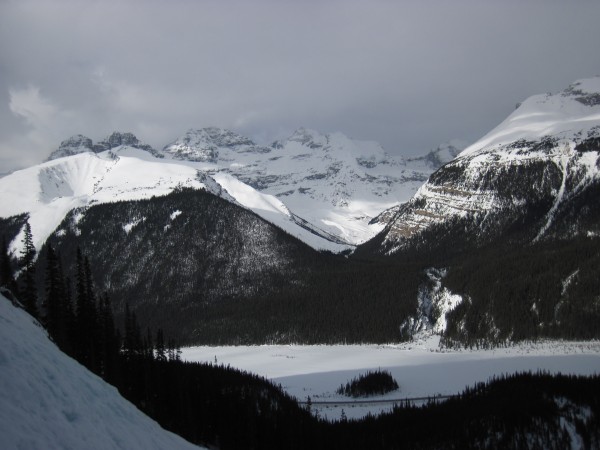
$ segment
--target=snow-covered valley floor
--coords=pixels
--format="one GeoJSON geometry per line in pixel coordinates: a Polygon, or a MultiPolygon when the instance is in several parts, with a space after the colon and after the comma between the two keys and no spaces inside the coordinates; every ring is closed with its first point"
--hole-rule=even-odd
{"type": "Polygon", "coordinates": [[[466,387],[497,375],[540,370],[556,373],[585,375],[600,374],[600,341],[582,342],[549,341],[516,345],[511,347],[491,350],[439,350],[437,337],[432,337],[412,343],[387,345],[342,345],[326,346],[284,345],[204,347],[183,348],[182,359],[187,360],[228,365],[263,376],[282,386],[285,391],[304,403],[310,395],[313,412],[332,420],[340,417],[343,411],[347,418],[359,418],[369,413],[376,414],[390,409],[394,403],[323,405],[315,404],[322,401],[345,401],[352,399],[335,394],[335,390],[361,373],[380,368],[389,371],[400,385],[400,389],[387,395],[369,398],[375,400],[413,398],[417,397],[458,394],[466,387]]]}

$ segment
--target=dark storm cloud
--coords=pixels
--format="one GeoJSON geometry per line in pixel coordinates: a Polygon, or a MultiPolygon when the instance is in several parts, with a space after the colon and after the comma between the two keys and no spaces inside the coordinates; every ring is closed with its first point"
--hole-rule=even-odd
{"type": "Polygon", "coordinates": [[[475,140],[503,120],[518,102],[532,94],[561,90],[576,79],[600,74],[597,44],[600,40],[600,2],[504,1],[321,1],[292,2],[288,1],[21,1],[0,1],[0,172],[39,162],[65,138],[78,132],[99,140],[115,129],[132,132],[158,148],[190,128],[214,125],[233,129],[266,142],[283,137],[301,125],[327,132],[341,131],[353,137],[380,141],[390,153],[419,154],[449,139],[475,140]]]}

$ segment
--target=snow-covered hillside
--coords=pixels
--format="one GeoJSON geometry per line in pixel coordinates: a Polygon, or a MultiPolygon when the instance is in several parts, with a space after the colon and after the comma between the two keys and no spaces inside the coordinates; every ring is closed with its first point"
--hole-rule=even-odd
{"type": "MultiPolygon", "coordinates": [[[[391,253],[403,247],[408,239],[413,238],[433,226],[470,217],[471,222],[476,221],[481,232],[499,233],[529,210],[532,230],[530,240],[537,240],[548,234],[556,223],[555,218],[575,199],[600,180],[600,77],[576,82],[564,91],[553,95],[549,94],[533,96],[524,102],[501,124],[477,142],[467,148],[455,159],[433,174],[408,203],[387,211],[377,220],[388,224],[381,243],[385,251],[391,253]],[[541,217],[533,217],[545,208],[541,217]]],[[[575,218],[570,232],[596,232],[581,229],[580,219],[575,218]]]]}
{"type": "Polygon", "coordinates": [[[345,242],[356,244],[366,240],[382,229],[382,224],[369,224],[372,218],[388,207],[408,200],[434,169],[427,161],[418,159],[407,161],[392,158],[375,142],[353,140],[340,133],[324,134],[303,128],[299,129],[286,139],[278,141],[267,147],[258,145],[251,140],[230,131],[217,128],[207,128],[198,130],[190,130],[162,150],[168,159],[199,162],[198,168],[210,174],[226,173],[264,193],[276,196],[294,215],[301,224],[305,221],[318,230],[329,234],[345,242]]]}
{"type": "Polygon", "coordinates": [[[587,137],[592,137],[600,135],[600,77],[576,81],[563,91],[557,94],[550,94],[534,95],[526,100],[506,119],[486,135],[462,152],[461,156],[472,155],[481,151],[492,152],[500,149],[504,145],[521,140],[532,141],[539,140],[547,136],[551,136],[559,140],[574,141],[587,137]]]}
{"type": "Polygon", "coordinates": [[[198,448],[179,437],[166,431],[119,395],[118,391],[61,352],[48,338],[46,333],[36,321],[24,311],[14,306],[4,296],[0,295],[0,406],[0,446],[3,450],[30,449],[128,449],[194,449],[198,448]]]}
{"type": "MultiPolygon", "coordinates": [[[[340,251],[350,247],[319,236],[300,225],[282,202],[272,195],[261,193],[226,173],[215,173],[212,178],[196,163],[156,157],[155,151],[121,144],[96,153],[85,146],[89,144],[82,136],[68,141],[73,146],[63,145],[63,151],[68,155],[10,174],[0,180],[0,217],[7,217],[28,212],[35,244],[38,250],[71,209],[118,201],[146,199],[167,194],[180,187],[203,189],[253,211],[262,217],[317,249],[340,251]]],[[[17,235],[11,246],[13,252],[18,251],[22,237],[17,235]]],[[[126,133],[127,141],[135,146],[138,139],[126,133]]],[[[116,143],[125,141],[120,139],[116,143]]]]}

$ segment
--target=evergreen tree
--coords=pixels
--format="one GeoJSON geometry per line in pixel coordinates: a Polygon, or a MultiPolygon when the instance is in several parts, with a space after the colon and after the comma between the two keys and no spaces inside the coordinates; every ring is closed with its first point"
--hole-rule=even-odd
{"type": "Polygon", "coordinates": [[[167,359],[165,348],[165,346],[163,330],[159,328],[157,332],[156,343],[156,359],[159,361],[166,361],[167,359]]]}
{"type": "Polygon", "coordinates": [[[98,315],[100,332],[99,336],[101,369],[101,374],[104,379],[110,382],[115,378],[118,364],[117,359],[119,348],[119,341],[115,331],[114,321],[109,294],[104,293],[100,299],[98,307],[98,315]]]}
{"type": "Polygon", "coordinates": [[[7,243],[5,236],[3,236],[2,243],[0,258],[0,286],[4,287],[16,293],[16,285],[13,273],[12,265],[7,243]]]}
{"type": "Polygon", "coordinates": [[[37,317],[38,315],[37,302],[37,290],[35,280],[35,264],[36,251],[33,242],[31,227],[28,220],[25,224],[23,243],[23,249],[21,253],[21,265],[23,269],[23,284],[21,293],[24,303],[25,308],[32,316],[37,317]]]}
{"type": "Polygon", "coordinates": [[[100,373],[100,369],[98,357],[98,322],[95,301],[94,289],[91,280],[89,262],[83,256],[79,247],[77,253],[76,269],[77,273],[76,286],[77,301],[76,310],[75,339],[78,358],[85,366],[96,373],[100,373]]]}
{"type": "Polygon", "coordinates": [[[45,298],[43,304],[44,313],[43,320],[45,326],[51,336],[52,336],[59,346],[64,339],[66,328],[66,323],[64,323],[64,315],[62,310],[62,306],[64,291],[62,284],[63,283],[59,271],[59,266],[57,257],[51,245],[47,245],[46,254],[45,293],[45,298]]]}
{"type": "Polygon", "coordinates": [[[129,305],[126,303],[125,316],[125,333],[123,345],[123,351],[126,357],[130,358],[141,355],[142,347],[142,342],[140,330],[135,313],[130,311],[129,305]]]}

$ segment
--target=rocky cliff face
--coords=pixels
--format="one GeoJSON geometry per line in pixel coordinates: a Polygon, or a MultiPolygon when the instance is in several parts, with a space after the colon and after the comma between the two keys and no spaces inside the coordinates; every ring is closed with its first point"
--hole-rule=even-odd
{"type": "Polygon", "coordinates": [[[82,135],[75,135],[61,142],[59,148],[51,153],[47,160],[48,161],[81,153],[86,152],[94,152],[93,143],[91,139],[82,135]]]}
{"type": "Polygon", "coordinates": [[[50,154],[47,161],[87,152],[99,153],[117,148],[123,146],[140,149],[148,152],[159,159],[165,157],[149,145],[139,141],[137,137],[131,133],[114,132],[105,139],[95,144],[90,138],[82,135],[75,135],[61,142],[59,148],[50,154]]]}
{"type": "Polygon", "coordinates": [[[174,159],[198,162],[207,162],[216,163],[221,157],[227,160],[231,158],[231,153],[256,153],[270,152],[269,148],[259,146],[249,139],[231,131],[214,127],[200,129],[190,129],[182,136],[170,144],[164,147],[162,151],[174,159]]]}

